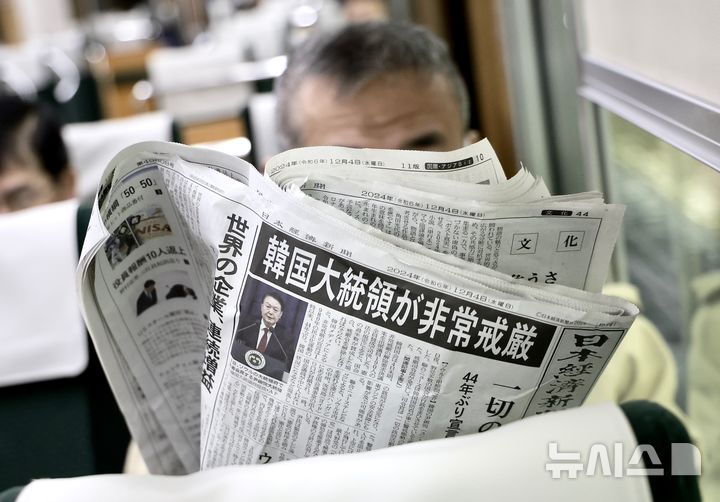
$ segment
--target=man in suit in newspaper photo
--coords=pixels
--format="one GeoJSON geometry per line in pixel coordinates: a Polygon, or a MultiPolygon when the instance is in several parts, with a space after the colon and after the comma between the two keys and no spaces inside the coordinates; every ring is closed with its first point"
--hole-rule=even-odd
{"type": "Polygon", "coordinates": [[[279,295],[271,293],[265,293],[260,308],[260,317],[241,324],[236,333],[232,349],[232,357],[242,363],[273,378],[280,380],[284,380],[284,375],[288,370],[289,359],[286,344],[285,332],[278,325],[283,315],[283,302],[279,295]]]}

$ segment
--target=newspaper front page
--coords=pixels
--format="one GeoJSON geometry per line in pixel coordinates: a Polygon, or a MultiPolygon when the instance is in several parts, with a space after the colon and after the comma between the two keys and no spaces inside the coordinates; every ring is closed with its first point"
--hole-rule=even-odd
{"type": "MultiPolygon", "coordinates": [[[[269,462],[321,454],[363,451],[421,440],[487,431],[524,417],[580,405],[638,312],[636,307],[626,301],[560,285],[562,274],[555,284],[512,277],[376,230],[293,189],[283,191],[245,162],[220,153],[165,143],[140,143],[121,152],[109,165],[100,188],[78,273],[84,316],[114,391],[151,473],[180,474],[221,465],[269,462]]],[[[501,184],[505,181],[486,171],[462,173],[466,180],[501,184]]],[[[415,164],[416,152],[395,152],[383,162],[415,164]]],[[[540,270],[517,259],[515,274],[529,275],[540,270]]],[[[504,263],[512,249],[498,243],[497,263],[504,263]]],[[[583,257],[583,275],[590,275],[594,260],[583,257]]],[[[529,226],[542,232],[545,219],[538,219],[529,226]]],[[[575,219],[565,216],[566,231],[573,231],[575,219]]],[[[452,171],[437,178],[457,182],[452,171]]]]}

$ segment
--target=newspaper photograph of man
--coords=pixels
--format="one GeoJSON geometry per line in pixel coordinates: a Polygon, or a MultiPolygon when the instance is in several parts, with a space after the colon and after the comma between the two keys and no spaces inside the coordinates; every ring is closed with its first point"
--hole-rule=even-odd
{"type": "Polygon", "coordinates": [[[156,282],[151,279],[144,282],[142,293],[141,292],[137,299],[137,315],[139,316],[147,309],[157,304],[158,299],[157,297],[156,282]]]}
{"type": "Polygon", "coordinates": [[[231,355],[237,361],[276,380],[287,381],[292,364],[298,337],[304,318],[307,306],[305,302],[280,292],[274,288],[248,277],[248,284],[240,304],[240,318],[233,343],[231,355]]]}

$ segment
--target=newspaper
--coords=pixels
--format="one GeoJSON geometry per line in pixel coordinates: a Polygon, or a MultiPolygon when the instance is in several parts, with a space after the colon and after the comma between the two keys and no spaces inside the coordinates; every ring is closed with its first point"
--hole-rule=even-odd
{"type": "Polygon", "coordinates": [[[78,281],[84,317],[123,413],[152,473],[181,474],[221,465],[271,462],[315,455],[370,450],[414,441],[488,431],[519,418],[580,405],[639,311],[631,303],[578,288],[596,289],[604,276],[622,213],[593,193],[555,198],[526,171],[507,181],[487,141],[450,153],[310,148],[284,152],[268,165],[269,180],[242,160],[213,151],[166,143],[140,143],[122,151],[111,161],[101,183],[79,266],[78,281]],[[340,173],[351,160],[356,173],[340,173]],[[512,202],[497,201],[492,187],[512,202]],[[477,202],[480,193],[496,203],[477,202]]]}

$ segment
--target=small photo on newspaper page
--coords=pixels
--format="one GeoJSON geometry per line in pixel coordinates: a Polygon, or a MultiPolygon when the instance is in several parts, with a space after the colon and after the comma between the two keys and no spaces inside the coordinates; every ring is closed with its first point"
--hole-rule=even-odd
{"type": "Polygon", "coordinates": [[[123,261],[131,252],[147,241],[154,238],[172,235],[172,231],[161,207],[153,205],[140,209],[137,213],[130,216],[120,223],[114,230],[105,244],[105,252],[112,268],[123,261]]]}
{"type": "Polygon", "coordinates": [[[298,337],[303,324],[308,303],[281,292],[273,287],[249,276],[240,304],[240,314],[232,345],[231,355],[234,360],[254,370],[280,381],[287,382],[294,358],[298,337]]]}
{"type": "MultiPolygon", "coordinates": [[[[188,285],[192,282],[187,272],[180,270],[173,270],[156,274],[148,274],[144,282],[140,285],[141,289],[137,295],[135,302],[135,310],[138,317],[150,308],[167,301],[179,298],[184,298],[193,300],[197,300],[197,295],[193,288],[188,285]]],[[[132,295],[128,298],[132,302],[132,295]]]]}

